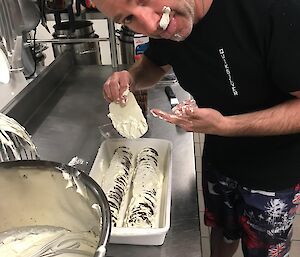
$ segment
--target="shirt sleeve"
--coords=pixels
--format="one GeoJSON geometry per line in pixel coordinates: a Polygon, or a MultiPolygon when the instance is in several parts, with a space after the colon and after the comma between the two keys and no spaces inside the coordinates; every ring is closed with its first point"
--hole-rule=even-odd
{"type": "Polygon", "coordinates": [[[169,60],[168,56],[170,53],[169,49],[168,49],[166,40],[162,39],[154,39],[150,38],[149,42],[149,46],[145,52],[144,53],[145,56],[149,58],[152,62],[159,66],[163,66],[169,64],[169,60]]]}
{"type": "Polygon", "coordinates": [[[270,44],[268,58],[268,66],[270,67],[271,77],[278,87],[285,92],[292,92],[300,90],[300,0],[276,0],[270,10],[270,44]]]}

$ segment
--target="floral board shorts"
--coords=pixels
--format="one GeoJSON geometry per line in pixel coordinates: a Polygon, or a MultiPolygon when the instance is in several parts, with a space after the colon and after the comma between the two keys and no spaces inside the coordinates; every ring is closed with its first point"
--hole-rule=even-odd
{"type": "Polygon", "coordinates": [[[209,163],[203,162],[203,181],[202,179],[205,208],[204,221],[207,226],[214,227],[219,227],[223,229],[225,242],[241,239],[244,256],[249,257],[288,257],[290,248],[292,233],[292,226],[300,200],[300,183],[290,189],[274,192],[255,190],[240,186],[236,181],[220,174],[209,163]]]}

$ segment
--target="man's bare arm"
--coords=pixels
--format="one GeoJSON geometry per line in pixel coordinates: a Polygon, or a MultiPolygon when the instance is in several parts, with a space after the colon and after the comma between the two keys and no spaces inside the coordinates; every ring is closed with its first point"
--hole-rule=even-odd
{"type": "Polygon", "coordinates": [[[155,85],[172,66],[167,65],[162,67],[158,66],[153,63],[145,56],[144,56],[130,68],[129,71],[125,70],[115,72],[108,77],[103,86],[103,94],[105,99],[109,102],[115,101],[116,102],[126,102],[126,94],[123,93],[129,89],[132,91],[140,89],[145,89],[155,85]]]}
{"type": "Polygon", "coordinates": [[[300,91],[290,93],[297,98],[282,103],[267,109],[250,113],[228,116],[224,116],[216,110],[209,108],[197,108],[193,107],[185,109],[181,115],[170,114],[157,109],[152,110],[153,114],[168,122],[178,125],[187,131],[192,131],[200,133],[234,137],[237,136],[257,136],[278,135],[282,135],[296,133],[300,133],[300,91]]]}
{"type": "Polygon", "coordinates": [[[258,135],[278,135],[294,133],[300,133],[300,91],[290,93],[298,98],[283,103],[268,109],[256,112],[226,117],[228,126],[225,130],[225,135],[229,136],[258,135]]]}

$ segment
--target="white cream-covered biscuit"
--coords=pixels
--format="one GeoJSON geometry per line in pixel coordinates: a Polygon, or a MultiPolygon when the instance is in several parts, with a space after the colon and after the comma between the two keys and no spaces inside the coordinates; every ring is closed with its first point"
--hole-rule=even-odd
{"type": "Polygon", "coordinates": [[[140,107],[137,102],[134,96],[131,92],[128,92],[127,98],[128,100],[126,105],[121,105],[114,102],[109,104],[109,112],[108,116],[112,121],[114,127],[123,137],[131,139],[138,138],[142,137],[146,133],[148,129],[148,125],[140,107]]]}
{"type": "Polygon", "coordinates": [[[170,20],[170,14],[171,10],[170,7],[168,7],[164,6],[163,10],[163,14],[162,16],[159,24],[162,29],[165,30],[166,30],[169,24],[170,20]]]}

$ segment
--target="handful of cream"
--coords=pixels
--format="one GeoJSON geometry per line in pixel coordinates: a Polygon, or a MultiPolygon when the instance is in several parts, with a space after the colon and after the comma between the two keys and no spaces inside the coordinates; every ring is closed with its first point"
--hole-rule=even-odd
{"type": "Polygon", "coordinates": [[[146,133],[148,129],[148,125],[140,107],[137,102],[133,94],[128,90],[123,94],[127,95],[128,100],[126,104],[122,105],[112,102],[109,105],[109,112],[108,116],[112,121],[114,127],[123,137],[131,139],[139,138],[146,133]]]}

